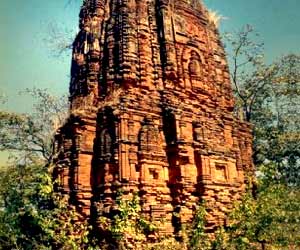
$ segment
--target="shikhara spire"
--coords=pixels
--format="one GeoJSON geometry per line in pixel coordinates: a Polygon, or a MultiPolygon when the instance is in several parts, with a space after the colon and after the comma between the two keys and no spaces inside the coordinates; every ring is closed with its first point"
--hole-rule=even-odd
{"type": "Polygon", "coordinates": [[[205,199],[209,208],[208,227],[213,228],[224,219],[225,211],[243,191],[245,179],[244,172],[252,171],[251,152],[252,140],[249,125],[236,120],[233,115],[234,103],[225,54],[215,25],[209,21],[208,13],[201,1],[165,0],[117,0],[97,1],[84,1],[80,14],[80,30],[74,42],[70,86],[71,116],[67,124],[61,128],[57,136],[57,149],[60,153],[56,174],[59,178],[61,190],[70,194],[73,202],[86,215],[96,220],[100,213],[109,216],[113,209],[117,191],[122,189],[125,197],[137,191],[140,196],[144,215],[155,221],[165,218],[161,233],[176,234],[179,230],[180,224],[191,220],[196,205],[200,200],[205,199]]]}

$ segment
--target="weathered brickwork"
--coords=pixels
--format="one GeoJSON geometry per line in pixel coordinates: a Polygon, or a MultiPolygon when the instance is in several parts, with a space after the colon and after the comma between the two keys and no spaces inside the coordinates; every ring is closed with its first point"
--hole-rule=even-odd
{"type": "Polygon", "coordinates": [[[123,189],[124,195],[137,191],[140,196],[144,215],[153,220],[165,220],[161,230],[167,233],[176,233],[177,226],[191,219],[199,200],[205,199],[209,210],[208,228],[212,228],[219,223],[223,222],[225,213],[242,192],[245,181],[245,172],[252,171],[251,152],[252,141],[250,125],[236,120],[233,115],[234,100],[231,87],[228,66],[218,32],[207,11],[200,0],[85,0],[80,13],[80,30],[74,42],[70,89],[71,115],[66,125],[61,128],[57,136],[57,149],[60,153],[56,172],[59,176],[61,189],[69,193],[81,211],[96,218],[100,214],[109,214],[113,208],[117,190],[123,189]]]}

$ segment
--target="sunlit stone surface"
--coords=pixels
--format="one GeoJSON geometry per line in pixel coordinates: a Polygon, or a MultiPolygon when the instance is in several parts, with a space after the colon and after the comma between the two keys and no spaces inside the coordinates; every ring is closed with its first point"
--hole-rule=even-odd
{"type": "Polygon", "coordinates": [[[99,215],[109,215],[113,209],[117,190],[122,190],[125,197],[137,191],[141,199],[144,216],[155,221],[163,220],[161,233],[176,234],[179,230],[180,224],[191,220],[200,200],[205,199],[209,214],[208,219],[208,229],[212,229],[217,225],[224,222],[225,213],[242,193],[246,179],[246,173],[252,172],[251,151],[252,142],[250,125],[236,120],[233,115],[234,102],[225,55],[217,30],[206,9],[199,0],[85,0],[80,13],[80,30],[74,42],[70,89],[71,113],[68,123],[57,132],[57,149],[60,153],[55,173],[59,177],[61,190],[70,194],[73,201],[82,213],[96,220],[99,215]]]}

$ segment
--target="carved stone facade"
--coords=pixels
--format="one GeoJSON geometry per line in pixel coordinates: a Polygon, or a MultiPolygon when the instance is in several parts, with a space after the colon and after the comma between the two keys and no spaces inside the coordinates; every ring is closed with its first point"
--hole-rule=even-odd
{"type": "Polygon", "coordinates": [[[74,42],[70,89],[71,115],[67,123],[62,127],[57,135],[57,148],[60,152],[56,173],[60,180],[61,190],[69,193],[73,201],[83,213],[96,219],[99,213],[108,215],[114,208],[114,200],[118,190],[122,189],[125,196],[136,191],[140,195],[144,215],[155,221],[163,219],[164,223],[160,231],[170,234],[176,233],[180,224],[192,219],[196,206],[200,200],[205,199],[209,211],[208,228],[213,228],[224,221],[226,212],[243,191],[245,180],[245,173],[252,171],[251,153],[252,142],[250,125],[236,120],[233,115],[234,102],[227,63],[217,30],[213,23],[209,21],[208,12],[199,0],[85,0],[80,13],[80,30],[74,42]]]}

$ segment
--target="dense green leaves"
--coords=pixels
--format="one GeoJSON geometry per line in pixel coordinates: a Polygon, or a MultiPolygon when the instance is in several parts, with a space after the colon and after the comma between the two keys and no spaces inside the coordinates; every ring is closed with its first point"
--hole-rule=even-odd
{"type": "Polygon", "coordinates": [[[103,217],[99,219],[102,224],[102,230],[108,232],[111,236],[111,240],[113,249],[125,250],[126,249],[137,249],[147,242],[147,237],[155,232],[157,229],[154,223],[152,223],[141,215],[141,210],[140,199],[137,193],[130,197],[123,196],[121,191],[117,198],[116,205],[116,214],[111,218],[103,217]]]}
{"type": "Polygon", "coordinates": [[[68,198],[54,192],[53,187],[53,181],[51,173],[53,159],[56,153],[53,151],[54,135],[59,126],[62,124],[66,116],[67,104],[66,99],[51,96],[46,90],[36,89],[24,91],[34,97],[35,102],[32,112],[28,114],[22,114],[0,110],[0,150],[9,151],[16,159],[1,169],[0,178],[0,249],[81,249],[87,241],[88,228],[86,222],[81,218],[79,213],[73,208],[68,205],[68,198]]]}
{"type": "Polygon", "coordinates": [[[211,242],[208,235],[205,230],[207,213],[204,204],[200,204],[196,210],[192,224],[189,227],[188,225],[186,231],[187,229],[188,236],[186,245],[187,245],[189,250],[207,250],[211,249],[211,242]]]}
{"type": "Polygon", "coordinates": [[[256,198],[253,198],[252,194],[248,193],[243,197],[242,201],[238,202],[235,209],[230,215],[226,228],[219,231],[217,238],[223,239],[219,243],[217,249],[266,249],[267,245],[273,249],[288,249],[293,246],[296,247],[300,247],[300,222],[300,191],[294,188],[285,188],[287,187],[279,184],[277,185],[271,185],[266,188],[264,187],[260,190],[256,198]]]}
{"type": "Polygon", "coordinates": [[[87,241],[88,228],[87,225],[74,208],[70,207],[66,198],[54,192],[51,176],[44,167],[37,165],[18,165],[16,166],[9,166],[1,170],[0,179],[0,197],[2,202],[0,212],[0,249],[81,249],[87,241]]]}

